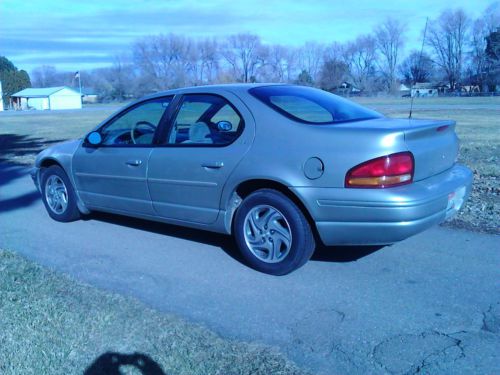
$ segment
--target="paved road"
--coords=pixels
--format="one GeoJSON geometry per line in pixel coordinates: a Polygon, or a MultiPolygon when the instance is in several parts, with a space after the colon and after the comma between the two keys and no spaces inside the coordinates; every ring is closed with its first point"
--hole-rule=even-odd
{"type": "Polygon", "coordinates": [[[322,374],[403,374],[420,372],[438,374],[500,374],[500,237],[436,228],[394,246],[378,249],[352,249],[338,248],[322,249],[305,267],[286,277],[272,277],[250,270],[238,261],[231,241],[223,236],[109,215],[97,215],[88,220],[67,224],[58,223],[49,219],[24,169],[4,165],[0,170],[0,247],[14,250],[44,265],[60,270],[99,287],[134,296],[157,309],[174,313],[192,321],[202,323],[225,337],[259,342],[275,346],[300,365],[322,374]]]}

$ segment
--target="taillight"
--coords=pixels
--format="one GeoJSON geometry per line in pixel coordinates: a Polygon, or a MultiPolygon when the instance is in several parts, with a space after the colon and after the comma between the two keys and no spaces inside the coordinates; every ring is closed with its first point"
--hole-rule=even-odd
{"type": "Polygon", "coordinates": [[[414,167],[414,160],[413,155],[409,152],[402,152],[389,155],[370,160],[354,167],[347,174],[345,180],[345,186],[355,188],[381,188],[397,186],[411,183],[413,179],[414,167]]]}

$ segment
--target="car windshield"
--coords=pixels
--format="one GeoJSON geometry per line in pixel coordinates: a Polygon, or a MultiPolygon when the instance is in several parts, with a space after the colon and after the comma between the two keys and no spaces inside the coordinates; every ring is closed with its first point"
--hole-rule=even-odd
{"type": "Polygon", "coordinates": [[[383,117],[380,113],[370,110],[350,101],[325,91],[307,87],[297,86],[277,85],[275,86],[264,86],[251,89],[250,93],[257,98],[278,112],[294,120],[305,123],[314,124],[328,124],[354,121],[358,121],[383,117]]]}

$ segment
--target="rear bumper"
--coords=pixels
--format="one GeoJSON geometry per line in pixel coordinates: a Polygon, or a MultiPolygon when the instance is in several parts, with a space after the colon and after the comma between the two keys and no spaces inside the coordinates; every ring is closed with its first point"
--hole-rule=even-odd
{"type": "Polygon", "coordinates": [[[325,245],[363,245],[390,244],[407,238],[443,221],[448,217],[452,216],[460,209],[470,193],[472,182],[472,172],[467,168],[456,164],[454,167],[438,175],[405,186],[383,189],[312,188],[308,187],[291,188],[305,204],[315,223],[320,236],[325,245]]]}

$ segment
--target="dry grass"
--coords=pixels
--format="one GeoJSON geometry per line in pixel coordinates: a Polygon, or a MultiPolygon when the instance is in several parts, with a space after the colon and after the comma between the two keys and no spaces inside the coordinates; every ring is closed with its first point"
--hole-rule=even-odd
{"type": "Polygon", "coordinates": [[[7,251],[0,250],[0,375],[33,374],[84,374],[89,375],[119,373],[110,371],[98,372],[90,368],[97,358],[112,367],[120,363],[124,365],[134,356],[140,358],[134,362],[146,364],[149,357],[163,372],[141,371],[131,366],[122,366],[122,370],[135,370],[127,373],[194,375],[199,374],[262,374],[298,375],[304,373],[275,350],[264,346],[224,340],[204,327],[188,323],[171,315],[160,313],[148,308],[136,300],[96,289],[50,271],[7,251]],[[101,357],[104,353],[117,353],[116,355],[101,357]]]}
{"type": "MultiPolygon", "coordinates": [[[[427,98],[423,97],[414,99],[414,105],[423,105],[432,107],[444,105],[449,105],[458,107],[468,105],[493,105],[500,106],[500,96],[490,96],[488,97],[431,97],[427,98]]],[[[410,98],[394,97],[353,97],[351,99],[363,105],[374,108],[383,105],[383,106],[398,105],[404,105],[409,107],[410,102],[410,98]]]]}

